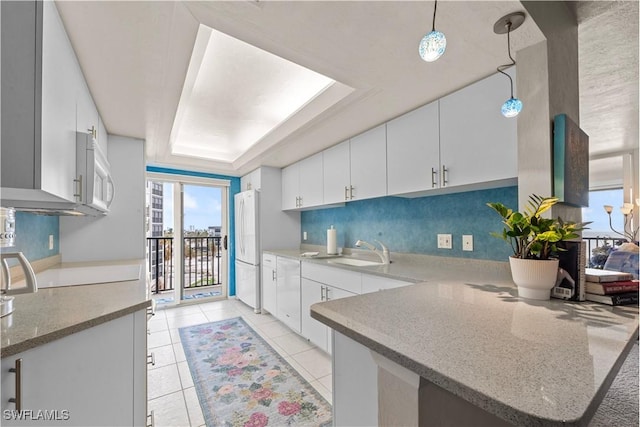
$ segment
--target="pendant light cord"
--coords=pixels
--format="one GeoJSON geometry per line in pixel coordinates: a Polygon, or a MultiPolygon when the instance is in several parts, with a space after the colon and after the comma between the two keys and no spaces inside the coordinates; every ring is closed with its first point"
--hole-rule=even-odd
{"type": "MultiPolygon", "coordinates": [[[[511,76],[502,71],[514,65],[516,65],[516,61],[512,57],[510,51],[510,33],[512,24],[509,20],[506,25],[507,25],[507,32],[508,52],[508,56],[512,63],[501,65],[497,67],[497,71],[507,76],[510,82],[511,94],[511,98],[513,98],[513,82],[511,76]]],[[[435,21],[435,14],[434,18],[435,21]]],[[[435,9],[434,12],[435,13],[435,9]]]]}
{"type": "Polygon", "coordinates": [[[435,0],[433,16],[432,25],[432,31],[435,31],[435,24],[436,14],[437,4],[437,0],[435,0]]]}

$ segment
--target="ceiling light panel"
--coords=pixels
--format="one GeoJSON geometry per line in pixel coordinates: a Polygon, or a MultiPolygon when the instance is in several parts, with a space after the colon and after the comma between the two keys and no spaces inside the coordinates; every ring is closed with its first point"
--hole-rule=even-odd
{"type": "Polygon", "coordinates": [[[307,104],[334,83],[332,79],[215,30],[202,26],[198,38],[207,42],[195,46],[173,129],[171,149],[173,154],[200,157],[219,161],[232,162],[263,138],[298,112],[307,104]]]}

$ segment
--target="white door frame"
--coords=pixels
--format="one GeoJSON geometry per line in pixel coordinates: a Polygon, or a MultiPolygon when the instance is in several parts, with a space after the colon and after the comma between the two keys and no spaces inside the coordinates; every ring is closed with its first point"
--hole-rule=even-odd
{"type": "MultiPolygon", "coordinates": [[[[199,177],[193,177],[184,175],[150,172],[146,172],[146,180],[173,183],[173,208],[174,216],[173,220],[174,242],[173,254],[174,258],[174,292],[173,297],[174,303],[179,304],[201,302],[201,299],[191,300],[183,300],[182,296],[184,288],[182,283],[184,279],[183,270],[184,261],[182,244],[178,243],[183,241],[183,191],[184,185],[196,185],[220,188],[222,192],[221,197],[221,206],[222,216],[221,233],[223,240],[225,235],[229,241],[229,194],[230,180],[199,177]]],[[[212,299],[224,299],[228,296],[230,280],[229,273],[229,263],[230,258],[228,250],[223,250],[220,275],[223,282],[221,297],[212,297],[212,299]]]]}

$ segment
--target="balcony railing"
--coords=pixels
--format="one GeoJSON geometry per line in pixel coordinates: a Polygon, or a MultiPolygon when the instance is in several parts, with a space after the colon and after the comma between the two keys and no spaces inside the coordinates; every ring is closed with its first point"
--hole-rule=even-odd
{"type": "MultiPolygon", "coordinates": [[[[221,284],[221,237],[183,237],[183,260],[183,289],[191,289],[221,284]]],[[[174,290],[174,266],[173,262],[174,244],[172,237],[147,237],[148,268],[150,273],[153,293],[174,290]]]]}
{"type": "Polygon", "coordinates": [[[591,268],[597,268],[601,269],[603,268],[607,258],[612,249],[616,248],[625,242],[624,239],[608,237],[583,237],[583,240],[587,242],[587,266],[591,268]]]}

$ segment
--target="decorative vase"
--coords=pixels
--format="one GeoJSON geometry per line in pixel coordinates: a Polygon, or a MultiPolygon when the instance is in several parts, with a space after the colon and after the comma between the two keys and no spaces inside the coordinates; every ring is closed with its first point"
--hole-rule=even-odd
{"type": "Polygon", "coordinates": [[[544,260],[526,259],[511,257],[509,258],[513,282],[518,286],[518,296],[525,298],[539,300],[549,300],[551,290],[555,284],[557,279],[559,260],[557,259],[544,260]]]}

